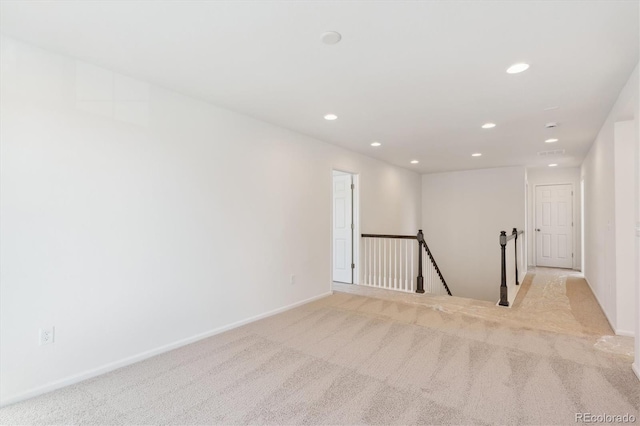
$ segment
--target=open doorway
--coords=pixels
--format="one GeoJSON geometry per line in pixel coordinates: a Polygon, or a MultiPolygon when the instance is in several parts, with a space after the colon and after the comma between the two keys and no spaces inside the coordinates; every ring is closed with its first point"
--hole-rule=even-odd
{"type": "Polygon", "coordinates": [[[332,170],[332,195],[333,199],[332,210],[332,273],[333,281],[342,283],[357,284],[358,270],[356,259],[358,258],[358,250],[357,237],[359,230],[357,218],[358,218],[357,175],[342,171],[332,170]]]}

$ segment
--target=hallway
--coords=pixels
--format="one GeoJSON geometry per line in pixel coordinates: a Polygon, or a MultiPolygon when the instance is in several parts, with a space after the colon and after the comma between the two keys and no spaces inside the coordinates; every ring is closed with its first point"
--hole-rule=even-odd
{"type": "MultiPolygon", "coordinates": [[[[422,305],[442,312],[459,314],[484,320],[498,322],[502,326],[517,329],[539,330],[584,337],[590,340],[598,349],[612,352],[633,359],[634,351],[633,347],[634,341],[633,337],[615,336],[602,310],[581,273],[565,269],[543,268],[532,268],[525,277],[513,306],[509,308],[500,307],[491,302],[458,297],[422,295],[411,293],[404,293],[376,288],[338,283],[333,284],[334,291],[399,302],[422,305]]],[[[496,300],[498,297],[498,287],[496,287],[496,300]]]]}

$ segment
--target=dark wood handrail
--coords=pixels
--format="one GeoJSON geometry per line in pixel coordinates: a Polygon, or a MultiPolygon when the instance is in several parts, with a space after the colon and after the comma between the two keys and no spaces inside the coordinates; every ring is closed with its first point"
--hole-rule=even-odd
{"type": "MultiPolygon", "coordinates": [[[[517,236],[523,234],[524,232],[523,230],[519,231],[518,231],[514,228],[512,232],[512,233],[507,236],[505,241],[507,242],[511,240],[512,239],[517,238],[517,236]],[[513,232],[514,231],[516,232],[513,232]]],[[[505,236],[506,234],[506,232],[504,231],[501,232],[505,232],[505,236]]]]}
{"type": "Polygon", "coordinates": [[[400,235],[378,234],[361,234],[361,237],[366,238],[377,238],[400,239],[405,239],[418,240],[418,274],[416,288],[416,293],[424,293],[424,278],[422,272],[422,252],[421,247],[424,247],[428,255],[430,260],[436,271],[436,272],[449,296],[453,295],[452,294],[431,252],[424,239],[424,235],[420,229],[417,235],[400,235]]]}
{"type": "Polygon", "coordinates": [[[361,234],[361,237],[372,238],[382,238],[401,239],[417,239],[417,236],[396,235],[375,234],[361,234]]]}
{"type": "Polygon", "coordinates": [[[443,285],[449,296],[453,296],[433,256],[425,240],[421,229],[419,232],[417,238],[420,245],[424,247],[434,268],[436,271],[443,285]]]}

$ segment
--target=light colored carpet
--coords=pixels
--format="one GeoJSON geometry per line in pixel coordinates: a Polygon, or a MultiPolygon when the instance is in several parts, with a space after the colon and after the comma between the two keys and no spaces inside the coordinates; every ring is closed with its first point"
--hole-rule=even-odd
{"type": "Polygon", "coordinates": [[[593,334],[601,334],[599,335],[613,334],[613,331],[599,305],[595,297],[591,291],[585,279],[581,277],[567,277],[566,282],[566,293],[573,316],[582,326],[584,330],[588,330],[593,334]]]}
{"type": "Polygon", "coordinates": [[[521,329],[458,313],[444,312],[433,307],[336,292],[333,296],[170,352],[68,388],[0,409],[1,424],[414,424],[575,424],[575,412],[639,415],[640,386],[626,357],[594,349],[592,336],[567,335],[545,331],[521,329]]]}
{"type": "MultiPolygon", "coordinates": [[[[597,337],[614,334],[590,289],[581,274],[573,270],[537,267],[530,270],[523,279],[520,290],[511,308],[506,309],[497,305],[499,285],[496,286],[496,302],[492,302],[467,298],[398,292],[380,288],[334,283],[334,290],[376,298],[426,306],[446,312],[462,314],[489,321],[495,321],[516,329],[532,329],[584,336],[594,336],[594,342],[597,337]]],[[[633,339],[625,338],[629,341],[623,344],[633,347],[633,339]]]]}

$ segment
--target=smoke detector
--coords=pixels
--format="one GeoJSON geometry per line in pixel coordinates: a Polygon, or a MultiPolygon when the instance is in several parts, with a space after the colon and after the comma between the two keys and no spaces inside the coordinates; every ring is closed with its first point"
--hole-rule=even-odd
{"type": "Polygon", "coordinates": [[[328,31],[330,32],[326,32],[321,35],[321,41],[325,44],[331,45],[339,43],[341,40],[341,34],[335,31],[328,31]]]}

